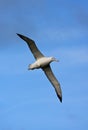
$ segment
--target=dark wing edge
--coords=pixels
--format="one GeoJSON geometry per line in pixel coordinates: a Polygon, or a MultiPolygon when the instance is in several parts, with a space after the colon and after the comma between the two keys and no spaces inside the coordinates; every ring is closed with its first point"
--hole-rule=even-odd
{"type": "Polygon", "coordinates": [[[20,34],[16,33],[19,37],[25,41],[26,41],[27,44],[35,58],[36,59],[40,59],[38,58],[44,57],[44,56],[37,47],[34,41],[31,39],[27,37],[20,34]]]}
{"type": "Polygon", "coordinates": [[[54,75],[51,69],[50,65],[47,66],[43,68],[42,69],[51,83],[55,89],[57,95],[60,100],[61,103],[62,101],[62,93],[61,89],[60,84],[54,75]]]}

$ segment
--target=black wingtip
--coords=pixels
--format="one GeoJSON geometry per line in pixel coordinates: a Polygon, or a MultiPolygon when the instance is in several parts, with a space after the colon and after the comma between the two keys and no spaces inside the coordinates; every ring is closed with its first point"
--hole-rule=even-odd
{"type": "Polygon", "coordinates": [[[29,38],[25,36],[18,33],[16,33],[20,38],[27,42],[29,39],[29,38]]]}
{"type": "Polygon", "coordinates": [[[61,104],[62,102],[62,97],[59,97],[61,104]]]}
{"type": "Polygon", "coordinates": [[[15,33],[21,38],[24,36],[18,33],[15,33]]]}
{"type": "Polygon", "coordinates": [[[16,33],[19,37],[28,43],[29,46],[29,42],[32,43],[30,42],[35,43],[33,40],[21,34],[17,33],[16,33]]]}
{"type": "Polygon", "coordinates": [[[59,99],[62,104],[62,95],[58,95],[57,93],[57,96],[59,99]]]}
{"type": "Polygon", "coordinates": [[[20,35],[18,33],[15,34],[20,35]]]}

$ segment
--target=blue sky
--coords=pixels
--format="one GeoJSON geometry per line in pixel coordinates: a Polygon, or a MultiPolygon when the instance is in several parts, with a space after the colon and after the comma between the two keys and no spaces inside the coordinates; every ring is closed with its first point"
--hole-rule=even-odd
{"type": "Polygon", "coordinates": [[[0,65],[0,130],[37,130],[54,130],[67,130],[79,130],[88,129],[88,4],[87,0],[25,0],[14,1],[10,0],[1,0],[0,3],[0,65]],[[64,102],[60,103],[52,86],[49,82],[46,77],[41,70],[28,71],[28,65],[35,61],[25,42],[20,39],[15,33],[20,33],[25,35],[33,39],[36,43],[39,49],[47,56],[53,56],[59,59],[60,63],[52,63],[51,66],[55,74],[61,85],[62,90],[63,94],[63,101],[64,102]]]}

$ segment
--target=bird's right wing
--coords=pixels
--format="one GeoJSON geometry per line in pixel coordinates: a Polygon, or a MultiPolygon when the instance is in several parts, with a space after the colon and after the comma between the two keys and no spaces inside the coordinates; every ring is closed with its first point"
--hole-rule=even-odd
{"type": "Polygon", "coordinates": [[[45,56],[40,52],[35,43],[33,40],[27,37],[20,34],[16,34],[25,41],[27,42],[27,44],[35,58],[35,59],[39,59],[40,58],[45,56]]]}
{"type": "Polygon", "coordinates": [[[42,68],[47,77],[50,81],[53,86],[54,86],[56,93],[61,102],[62,102],[62,94],[60,84],[54,75],[51,69],[50,65],[47,66],[43,68],[42,68]]]}

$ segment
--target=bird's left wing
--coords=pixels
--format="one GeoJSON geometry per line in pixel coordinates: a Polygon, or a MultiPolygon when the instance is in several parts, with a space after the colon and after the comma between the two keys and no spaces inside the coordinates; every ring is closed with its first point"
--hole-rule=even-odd
{"type": "Polygon", "coordinates": [[[42,68],[47,77],[50,81],[53,86],[54,86],[56,93],[61,102],[62,102],[62,94],[60,84],[54,75],[51,69],[50,65],[47,66],[43,68],[42,68]]]}
{"type": "Polygon", "coordinates": [[[20,34],[16,34],[25,41],[27,42],[27,44],[35,58],[35,59],[39,59],[40,58],[45,56],[40,52],[35,43],[33,40],[27,37],[20,34]]]}

